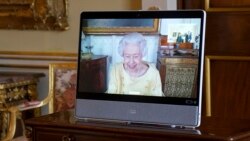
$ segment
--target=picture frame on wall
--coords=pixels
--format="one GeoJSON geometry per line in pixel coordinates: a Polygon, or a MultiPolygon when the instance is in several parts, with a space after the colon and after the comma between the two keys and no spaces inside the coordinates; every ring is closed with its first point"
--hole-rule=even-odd
{"type": "Polygon", "coordinates": [[[39,30],[67,30],[69,27],[68,20],[67,22],[68,14],[68,0],[0,0],[0,29],[17,29],[24,30],[28,29],[39,30]]]}
{"type": "Polygon", "coordinates": [[[49,97],[51,97],[51,99],[49,102],[49,113],[52,113],[66,110],[74,108],[75,99],[76,83],[76,79],[77,73],[76,69],[77,64],[75,63],[53,63],[49,64],[49,87],[50,91],[49,92],[49,97]]]}
{"type": "Polygon", "coordinates": [[[109,19],[88,19],[83,22],[83,32],[88,33],[116,33],[135,32],[154,33],[158,33],[159,21],[158,19],[121,19],[117,20],[109,19]]]}

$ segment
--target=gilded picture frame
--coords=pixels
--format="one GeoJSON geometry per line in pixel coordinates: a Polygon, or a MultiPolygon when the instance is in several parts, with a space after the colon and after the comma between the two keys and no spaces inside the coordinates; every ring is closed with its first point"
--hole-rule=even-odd
{"type": "Polygon", "coordinates": [[[67,22],[68,14],[68,0],[0,0],[0,29],[18,29],[23,30],[27,29],[40,30],[67,30],[69,27],[68,20],[67,22]]]}
{"type": "Polygon", "coordinates": [[[151,33],[157,33],[158,31],[159,23],[159,19],[122,19],[118,20],[110,19],[92,19],[87,21],[86,21],[88,26],[89,27],[85,26],[84,21],[83,24],[82,29],[84,33],[107,33],[123,33],[132,32],[151,33]]]}
{"type": "Polygon", "coordinates": [[[77,74],[76,67],[77,67],[76,63],[71,62],[73,63],[53,63],[49,64],[49,97],[51,97],[51,99],[49,102],[49,113],[52,113],[67,110],[73,108],[74,108],[75,99],[76,95],[76,79],[77,74]]]}

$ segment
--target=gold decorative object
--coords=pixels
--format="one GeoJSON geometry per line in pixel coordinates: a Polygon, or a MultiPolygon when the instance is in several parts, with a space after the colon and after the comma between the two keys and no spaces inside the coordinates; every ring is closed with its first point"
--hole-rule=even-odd
{"type": "Polygon", "coordinates": [[[160,10],[161,9],[157,6],[150,6],[150,8],[149,6],[147,10],[152,11],[160,10]]]}
{"type": "Polygon", "coordinates": [[[34,99],[38,96],[36,96],[36,91],[32,90],[30,85],[33,85],[33,88],[34,86],[36,90],[36,84],[38,80],[36,79],[32,79],[28,80],[25,80],[17,82],[5,83],[0,83],[0,103],[2,106],[5,105],[14,105],[19,104],[15,102],[20,102],[20,101],[25,99],[28,97],[32,99],[34,99]]]}
{"type": "MultiPolygon", "coordinates": [[[[20,118],[22,125],[23,128],[24,126],[21,114],[22,109],[21,109],[20,105],[22,105],[24,101],[35,100],[37,99],[37,94],[36,89],[39,78],[44,76],[44,74],[42,73],[35,73],[15,72],[0,72],[0,140],[3,141],[10,141],[14,137],[16,126],[16,120],[20,118]]],[[[39,116],[40,114],[40,108],[38,107],[32,107],[35,113],[31,116],[39,116]]],[[[29,116],[31,115],[26,115],[24,112],[24,116],[29,116]]]]}
{"type": "Polygon", "coordinates": [[[21,118],[21,114],[16,107],[5,108],[1,107],[0,108],[0,126],[2,133],[0,135],[0,140],[3,141],[9,141],[13,139],[16,129],[16,120],[21,118]]]}
{"type": "Polygon", "coordinates": [[[67,20],[68,14],[68,0],[0,0],[0,28],[3,29],[25,29],[46,30],[67,30],[69,27],[67,20]]]}

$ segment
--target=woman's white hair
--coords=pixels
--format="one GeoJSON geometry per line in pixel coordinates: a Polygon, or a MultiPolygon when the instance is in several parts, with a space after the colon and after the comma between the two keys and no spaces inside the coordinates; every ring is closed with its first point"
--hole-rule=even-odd
{"type": "Polygon", "coordinates": [[[122,56],[123,56],[123,52],[125,47],[129,44],[134,44],[138,45],[138,46],[143,57],[146,55],[147,51],[146,41],[143,35],[139,33],[135,32],[134,33],[130,33],[124,36],[119,43],[118,49],[118,53],[122,56]]]}

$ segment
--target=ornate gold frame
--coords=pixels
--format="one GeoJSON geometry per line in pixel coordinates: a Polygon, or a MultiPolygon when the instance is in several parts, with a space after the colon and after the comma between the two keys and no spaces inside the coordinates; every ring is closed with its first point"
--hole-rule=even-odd
{"type": "Polygon", "coordinates": [[[135,32],[140,32],[144,33],[142,32],[149,33],[154,33],[158,32],[159,23],[159,19],[153,19],[153,26],[151,27],[140,26],[134,27],[124,27],[126,26],[122,27],[83,27],[82,31],[88,34],[89,33],[118,33],[135,32]]]}
{"type": "Polygon", "coordinates": [[[234,7],[230,8],[221,8],[223,7],[214,8],[210,7],[210,0],[205,0],[205,10],[207,11],[216,12],[220,12],[224,11],[224,12],[239,11],[250,11],[250,8],[232,8],[234,7]]]}
{"type": "Polygon", "coordinates": [[[210,116],[212,115],[211,106],[211,71],[210,73],[211,67],[211,60],[221,60],[238,61],[250,61],[250,57],[246,56],[206,56],[205,59],[205,77],[206,89],[206,93],[205,97],[206,101],[206,116],[210,116]]]}
{"type": "Polygon", "coordinates": [[[68,14],[68,0],[0,0],[0,29],[25,29],[46,30],[67,30],[69,27],[67,20],[68,14]]]}
{"type": "Polygon", "coordinates": [[[54,100],[55,90],[55,73],[56,69],[76,69],[77,67],[76,63],[53,63],[49,64],[49,92],[48,97],[50,98],[49,103],[49,113],[53,113],[54,111],[54,104],[55,98],[54,100]]]}

